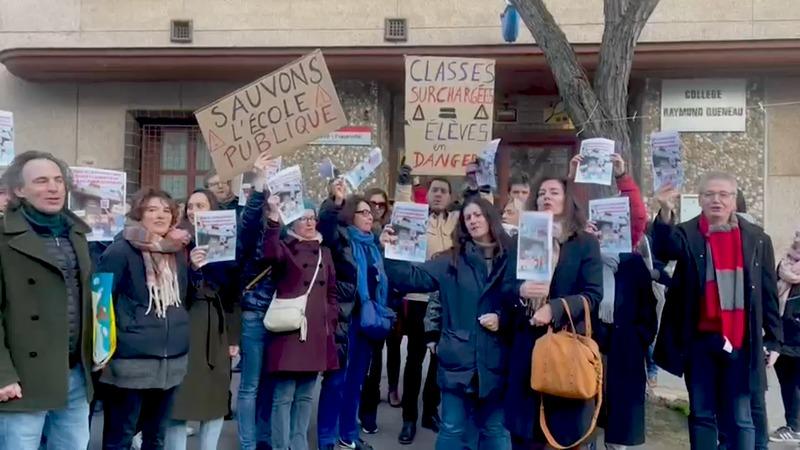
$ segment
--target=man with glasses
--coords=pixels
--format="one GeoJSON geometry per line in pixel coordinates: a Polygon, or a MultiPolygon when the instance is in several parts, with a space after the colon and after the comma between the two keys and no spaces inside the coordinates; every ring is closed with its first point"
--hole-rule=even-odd
{"type": "Polygon", "coordinates": [[[689,432],[692,449],[717,448],[720,431],[724,433],[728,450],[755,449],[755,432],[750,403],[750,389],[762,389],[766,382],[765,368],[774,365],[782,339],[782,330],[778,304],[774,255],[771,239],[757,226],[738,218],[736,211],[737,181],[731,174],[711,171],[699,183],[699,201],[703,213],[698,217],[682,224],[674,224],[678,192],[670,186],[663,187],[656,196],[661,208],[653,226],[653,250],[658,260],[677,260],[672,286],[668,292],[654,357],[659,366],[677,376],[685,376],[690,402],[689,432]]]}
{"type": "Polygon", "coordinates": [[[225,181],[221,181],[219,176],[214,170],[206,176],[205,183],[205,187],[211,191],[216,198],[221,210],[236,210],[238,218],[242,208],[239,204],[239,198],[234,193],[232,189],[232,184],[231,180],[225,181]]]}

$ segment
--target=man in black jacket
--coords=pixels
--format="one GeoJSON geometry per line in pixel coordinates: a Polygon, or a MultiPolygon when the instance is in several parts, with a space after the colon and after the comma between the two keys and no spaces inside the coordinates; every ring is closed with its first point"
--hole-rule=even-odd
{"type": "Polygon", "coordinates": [[[661,210],[653,226],[653,245],[656,258],[664,261],[677,260],[671,288],[668,292],[655,352],[656,364],[679,377],[685,375],[690,403],[689,429],[692,449],[717,448],[719,427],[723,429],[729,449],[748,450],[755,448],[755,434],[750,405],[751,385],[764,386],[766,381],[765,367],[774,364],[782,338],[777,296],[774,254],[771,239],[758,227],[744,220],[738,220],[736,213],[737,181],[731,174],[712,172],[705,175],[699,185],[699,198],[702,214],[694,219],[675,226],[674,221],[678,191],[668,186],[656,193],[661,210]]]}

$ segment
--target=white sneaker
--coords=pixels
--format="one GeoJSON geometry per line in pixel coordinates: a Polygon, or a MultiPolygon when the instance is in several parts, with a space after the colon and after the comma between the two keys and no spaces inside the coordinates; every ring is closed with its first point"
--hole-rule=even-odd
{"type": "Polygon", "coordinates": [[[783,426],[774,431],[769,437],[770,442],[775,442],[796,443],[800,442],[800,433],[794,431],[790,428],[786,426],[783,426]]]}

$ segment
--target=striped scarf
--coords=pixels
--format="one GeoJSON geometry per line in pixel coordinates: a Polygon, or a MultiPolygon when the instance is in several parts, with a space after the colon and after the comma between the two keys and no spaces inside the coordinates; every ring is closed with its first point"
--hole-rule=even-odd
{"type": "Polygon", "coordinates": [[[141,251],[144,261],[149,298],[149,305],[145,314],[149,314],[154,308],[157,317],[162,318],[166,317],[166,309],[171,306],[181,306],[176,259],[175,253],[182,251],[185,247],[182,242],[149,232],[140,222],[128,221],[123,232],[123,237],[135,248],[141,251]]]}
{"type": "Polygon", "coordinates": [[[719,226],[711,226],[705,216],[700,217],[699,228],[706,241],[706,280],[704,300],[700,316],[699,331],[718,332],[731,344],[734,350],[741,349],[744,340],[745,328],[744,284],[742,241],[741,233],[735,213],[729,223],[719,226]]]}

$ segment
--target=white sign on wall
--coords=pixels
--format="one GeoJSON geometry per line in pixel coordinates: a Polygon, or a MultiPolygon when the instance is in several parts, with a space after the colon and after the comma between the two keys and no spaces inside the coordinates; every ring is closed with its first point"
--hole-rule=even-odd
{"type": "Polygon", "coordinates": [[[746,79],[664,79],[662,83],[661,108],[661,129],[688,132],[744,132],[746,128],[746,79]]]}

